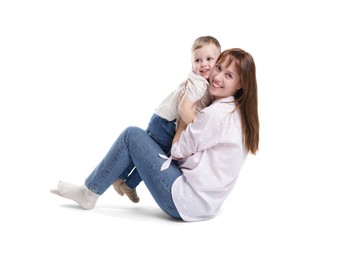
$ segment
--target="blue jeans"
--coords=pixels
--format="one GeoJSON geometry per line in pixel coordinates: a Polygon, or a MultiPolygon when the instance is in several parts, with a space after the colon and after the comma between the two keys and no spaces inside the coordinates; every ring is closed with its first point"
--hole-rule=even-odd
{"type": "Polygon", "coordinates": [[[182,173],[176,164],[172,162],[169,168],[164,171],[159,171],[165,159],[159,158],[158,154],[165,154],[158,144],[152,139],[146,131],[136,127],[127,127],[121,134],[114,143],[106,155],[90,175],[85,179],[85,184],[89,189],[97,194],[102,195],[125,170],[133,163],[136,167],[141,177],[154,199],[162,210],[170,216],[177,219],[181,218],[174,204],[171,191],[173,183],[182,173]]]}
{"type": "MultiPolygon", "coordinates": [[[[161,147],[164,152],[168,155],[172,145],[173,138],[175,134],[176,130],[175,120],[171,121],[168,121],[155,114],[153,114],[151,118],[146,131],[157,144],[161,147]]],[[[127,186],[132,189],[136,188],[142,180],[137,169],[133,163],[125,170],[125,172],[119,177],[125,181],[127,186]]]]}

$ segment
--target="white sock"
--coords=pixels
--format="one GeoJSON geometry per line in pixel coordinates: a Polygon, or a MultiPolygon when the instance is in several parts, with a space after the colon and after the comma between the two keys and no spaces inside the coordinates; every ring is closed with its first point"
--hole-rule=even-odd
{"type": "Polygon", "coordinates": [[[58,184],[57,189],[51,189],[50,192],[52,193],[72,200],[79,204],[82,208],[87,209],[93,209],[95,205],[97,200],[97,199],[101,196],[97,194],[88,189],[85,185],[80,186],[65,182],[61,181],[58,184]]]}

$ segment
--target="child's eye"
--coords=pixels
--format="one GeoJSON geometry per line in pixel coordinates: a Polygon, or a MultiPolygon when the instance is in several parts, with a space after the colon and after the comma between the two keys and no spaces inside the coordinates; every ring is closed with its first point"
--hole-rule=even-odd
{"type": "Polygon", "coordinates": [[[217,71],[221,71],[221,68],[219,64],[216,64],[215,67],[217,71]]]}
{"type": "Polygon", "coordinates": [[[196,64],[197,63],[200,62],[200,59],[195,59],[196,64]]]}

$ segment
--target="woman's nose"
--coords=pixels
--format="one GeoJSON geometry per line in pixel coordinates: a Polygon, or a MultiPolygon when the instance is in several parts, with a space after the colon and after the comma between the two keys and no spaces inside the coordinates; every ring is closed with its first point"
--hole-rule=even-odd
{"type": "Polygon", "coordinates": [[[217,82],[221,82],[221,80],[220,73],[219,73],[215,75],[214,75],[213,79],[217,82]]]}

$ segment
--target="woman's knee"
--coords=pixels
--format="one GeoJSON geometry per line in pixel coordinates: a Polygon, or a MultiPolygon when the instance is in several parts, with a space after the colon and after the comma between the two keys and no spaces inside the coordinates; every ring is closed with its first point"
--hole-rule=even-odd
{"type": "Polygon", "coordinates": [[[124,130],[124,133],[127,135],[133,135],[135,136],[141,134],[142,132],[145,133],[145,130],[142,129],[138,127],[134,126],[130,126],[128,127],[124,130]]]}
{"type": "Polygon", "coordinates": [[[124,140],[138,140],[143,137],[142,136],[142,135],[146,135],[146,131],[138,127],[134,126],[128,126],[123,132],[124,140]]]}

